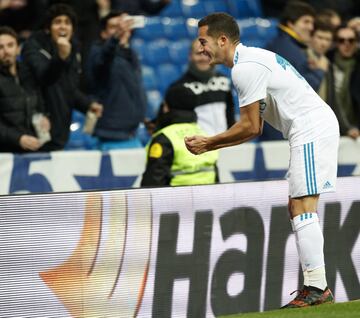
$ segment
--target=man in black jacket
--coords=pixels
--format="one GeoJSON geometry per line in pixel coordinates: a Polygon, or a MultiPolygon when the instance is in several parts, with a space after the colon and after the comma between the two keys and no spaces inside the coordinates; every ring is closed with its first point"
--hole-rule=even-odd
{"type": "Polygon", "coordinates": [[[101,20],[101,40],[93,45],[90,52],[88,60],[88,70],[87,75],[90,91],[104,106],[104,113],[102,118],[98,122],[95,131],[95,135],[100,139],[99,146],[101,150],[106,150],[125,147],[130,148],[142,147],[140,140],[136,135],[136,131],[139,125],[144,119],[146,107],[146,99],[144,89],[142,85],[141,66],[136,54],[129,46],[129,41],[132,30],[132,21],[127,19],[125,13],[115,11],[110,13],[101,20]]]}
{"type": "Polygon", "coordinates": [[[75,42],[73,36],[76,19],[75,13],[68,5],[62,4],[55,4],[48,11],[46,21],[46,29],[35,33],[25,44],[23,50],[23,56],[24,60],[29,66],[42,90],[45,105],[50,117],[51,127],[51,141],[41,148],[46,151],[63,149],[68,140],[71,121],[72,108],[76,108],[84,113],[88,111],[94,112],[99,118],[102,113],[102,105],[91,100],[78,89],[79,75],[81,71],[80,64],[80,56],[77,51],[75,42]]]}
{"type": "MultiPolygon", "coordinates": [[[[19,52],[19,48],[17,35],[14,30],[8,27],[0,27],[0,152],[13,152],[20,153],[30,151],[37,151],[42,145],[41,140],[37,137],[32,124],[32,119],[34,115],[42,110],[42,102],[40,94],[37,90],[30,72],[23,63],[16,61],[19,52]]],[[[41,124],[47,132],[50,127],[47,119],[43,118],[41,124]]]]}

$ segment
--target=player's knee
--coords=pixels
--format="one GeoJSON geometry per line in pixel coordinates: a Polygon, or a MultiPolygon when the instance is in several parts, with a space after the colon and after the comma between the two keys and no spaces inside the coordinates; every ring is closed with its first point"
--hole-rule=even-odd
{"type": "Polygon", "coordinates": [[[292,209],[292,202],[291,198],[289,198],[288,203],[288,211],[291,218],[292,215],[292,211],[291,213],[292,209]]]}
{"type": "Polygon", "coordinates": [[[292,218],[293,218],[298,215],[308,212],[317,212],[317,209],[318,195],[314,195],[316,196],[309,196],[298,198],[291,198],[289,201],[289,211],[292,218]]]}

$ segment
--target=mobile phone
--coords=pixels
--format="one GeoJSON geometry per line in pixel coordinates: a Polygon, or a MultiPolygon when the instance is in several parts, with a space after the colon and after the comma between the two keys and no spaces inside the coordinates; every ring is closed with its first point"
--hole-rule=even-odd
{"type": "Polygon", "coordinates": [[[135,15],[133,16],[126,16],[125,20],[132,20],[133,24],[132,24],[131,28],[144,28],[145,26],[145,16],[139,15],[135,15]]]}

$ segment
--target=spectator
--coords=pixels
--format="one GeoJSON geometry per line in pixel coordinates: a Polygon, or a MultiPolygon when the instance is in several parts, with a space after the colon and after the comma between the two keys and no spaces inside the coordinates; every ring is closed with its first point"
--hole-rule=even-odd
{"type": "Polygon", "coordinates": [[[289,0],[261,0],[261,6],[266,17],[278,17],[282,12],[285,5],[288,1],[289,0]]]}
{"type": "Polygon", "coordinates": [[[274,38],[272,42],[270,42],[267,48],[268,49],[280,55],[289,61],[296,69],[307,81],[314,90],[318,90],[319,87],[324,74],[323,70],[311,68],[308,62],[306,51],[307,46],[311,38],[311,33],[314,27],[315,10],[309,5],[300,1],[291,1],[286,6],[280,19],[279,32],[278,36],[274,38]]]}
{"type": "Polygon", "coordinates": [[[334,110],[339,120],[341,134],[355,139],[359,137],[360,121],[360,55],[358,47],[358,37],[355,30],[345,25],[341,25],[337,30],[335,36],[336,48],[330,55],[330,60],[332,64],[329,71],[327,102],[334,110]]]}
{"type": "Polygon", "coordinates": [[[307,0],[316,10],[320,10],[323,8],[328,8],[333,10],[339,14],[343,18],[347,19],[355,14],[359,14],[359,4],[358,0],[321,0],[322,1],[316,0],[307,0]]]}
{"type": "Polygon", "coordinates": [[[316,17],[317,20],[325,24],[331,25],[332,26],[334,30],[340,26],[342,22],[341,16],[335,11],[331,9],[322,9],[324,10],[320,10],[316,17]]]}
{"type": "MultiPolygon", "coordinates": [[[[318,90],[324,75],[324,71],[320,69],[311,67],[309,63],[306,51],[311,38],[311,33],[314,27],[315,10],[308,4],[300,1],[292,1],[287,3],[282,13],[279,26],[279,34],[268,44],[267,49],[272,51],[280,55],[290,62],[296,69],[307,81],[314,90],[318,90]]],[[[259,137],[259,141],[279,140],[283,140],[282,134],[265,122],[263,129],[263,134],[259,137]]]]}
{"type": "Polygon", "coordinates": [[[142,147],[142,144],[136,133],[139,123],[144,120],[146,107],[146,99],[144,89],[142,85],[141,66],[136,54],[129,46],[129,41],[132,31],[131,27],[132,21],[126,19],[127,14],[113,11],[101,20],[101,40],[93,45],[89,54],[88,73],[89,88],[91,92],[104,106],[104,115],[98,122],[95,130],[95,134],[99,139],[99,143],[100,149],[105,150],[116,148],[133,148],[142,147]]]}
{"type": "Polygon", "coordinates": [[[325,75],[323,79],[319,88],[318,93],[322,98],[324,100],[326,100],[327,90],[327,75],[329,67],[329,61],[326,55],[332,46],[333,42],[333,29],[331,24],[327,24],[318,20],[315,24],[310,43],[310,46],[307,51],[308,54],[310,67],[317,69],[321,69],[324,71],[325,75]]]}
{"type": "Polygon", "coordinates": [[[173,94],[167,96],[165,101],[162,105],[161,111],[158,120],[158,129],[152,137],[147,152],[147,162],[145,171],[142,178],[141,186],[165,186],[169,185],[173,186],[182,185],[209,184],[215,183],[218,180],[217,175],[216,163],[218,155],[216,151],[199,156],[194,156],[187,151],[184,141],[184,137],[190,134],[198,135],[204,133],[197,123],[196,113],[193,111],[194,105],[191,99],[193,95],[190,90],[184,91],[183,87],[179,86],[172,86],[173,94]],[[179,96],[184,96],[180,100],[179,96]]]}
{"type": "MultiPolygon", "coordinates": [[[[42,106],[43,106],[40,94],[36,89],[30,72],[22,62],[17,62],[17,57],[19,53],[19,46],[17,34],[14,30],[8,27],[0,27],[0,152],[13,152],[20,153],[30,151],[37,151],[41,145],[41,141],[37,137],[32,124],[32,116],[36,113],[43,111],[42,106]]],[[[46,131],[50,129],[48,120],[44,118],[41,124],[46,131]]]]}
{"type": "Polygon", "coordinates": [[[167,5],[172,1],[170,0],[111,0],[112,8],[115,10],[119,10],[127,13],[131,15],[154,15],[158,13],[167,5]]]}
{"type": "Polygon", "coordinates": [[[347,24],[347,26],[351,27],[352,28],[357,32],[358,38],[360,37],[360,17],[355,17],[351,19],[350,19],[347,24]]]}
{"type": "Polygon", "coordinates": [[[165,96],[179,94],[173,98],[178,98],[192,105],[197,115],[197,121],[201,128],[209,135],[217,134],[226,130],[235,122],[234,113],[234,108],[233,99],[231,91],[231,84],[229,79],[215,70],[214,66],[209,65],[209,57],[199,52],[200,46],[199,40],[193,40],[189,56],[189,65],[187,71],[181,78],[171,85],[165,96]],[[185,101],[186,97],[190,100],[185,101]]]}
{"type": "Polygon", "coordinates": [[[30,67],[36,78],[38,83],[42,90],[45,104],[50,117],[51,127],[51,141],[42,147],[43,151],[59,150],[63,149],[69,137],[69,129],[71,122],[72,108],[76,108],[85,113],[89,110],[93,112],[100,118],[102,111],[102,105],[92,101],[81,92],[78,88],[78,83],[80,71],[80,57],[77,51],[76,44],[73,38],[73,34],[76,18],[75,14],[69,6],[62,4],[58,4],[50,7],[47,13],[45,30],[36,33],[24,44],[23,55],[24,60],[30,67]]]}
{"type": "MultiPolygon", "coordinates": [[[[78,18],[77,24],[76,35],[80,43],[80,48],[82,60],[82,67],[84,70],[91,45],[98,37],[99,31],[99,22],[101,18],[110,12],[111,5],[110,0],[49,0],[50,4],[64,3],[70,5],[74,10],[78,18]]],[[[81,80],[81,87],[86,88],[85,83],[85,79],[82,75],[81,80]]]]}

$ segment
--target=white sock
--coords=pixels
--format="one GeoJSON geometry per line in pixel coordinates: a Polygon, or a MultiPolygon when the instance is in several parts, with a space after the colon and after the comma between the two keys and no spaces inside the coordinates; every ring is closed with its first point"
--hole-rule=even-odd
{"type": "Polygon", "coordinates": [[[317,213],[303,213],[303,214],[296,216],[292,221],[293,228],[295,232],[299,254],[301,265],[302,263],[303,272],[307,271],[304,277],[304,285],[316,287],[323,290],[327,287],[323,249],[324,241],[323,235],[321,230],[317,213]]]}
{"type": "Polygon", "coordinates": [[[303,272],[304,281],[303,285],[306,286],[310,286],[309,277],[308,271],[306,270],[304,271],[303,272]]]}
{"type": "Polygon", "coordinates": [[[307,271],[308,277],[308,285],[306,286],[311,286],[316,287],[324,291],[327,286],[326,275],[325,270],[325,266],[322,267],[320,267],[311,271],[307,271]]]}
{"type": "Polygon", "coordinates": [[[304,265],[304,261],[302,260],[300,251],[299,242],[298,236],[296,231],[295,230],[294,224],[293,220],[290,219],[290,224],[291,222],[292,229],[295,235],[296,245],[299,258],[302,269],[303,275],[303,285],[305,286],[309,286],[309,282],[308,273],[304,265]]]}

